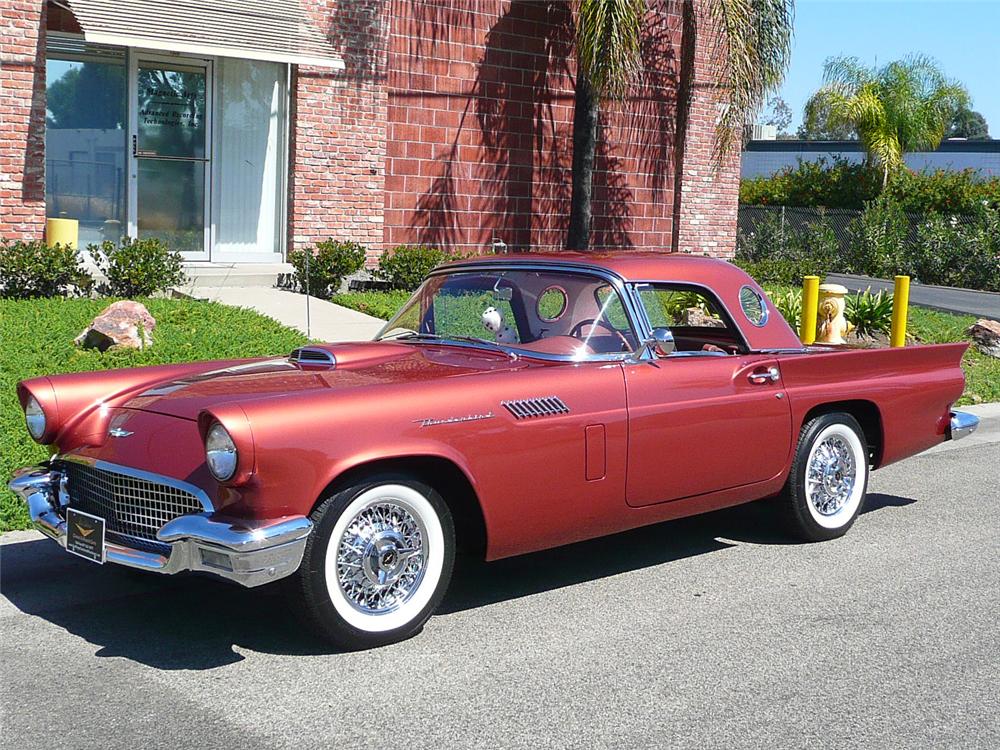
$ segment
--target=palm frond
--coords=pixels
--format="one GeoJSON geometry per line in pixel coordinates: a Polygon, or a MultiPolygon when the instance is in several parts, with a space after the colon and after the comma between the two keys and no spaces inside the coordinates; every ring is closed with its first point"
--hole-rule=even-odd
{"type": "Polygon", "coordinates": [[[641,67],[641,33],[646,10],[645,0],[580,0],[577,21],[577,53],[579,69],[587,78],[600,98],[616,98],[622,95],[636,77],[641,67]]]}
{"type": "Polygon", "coordinates": [[[721,115],[716,129],[715,152],[718,160],[742,142],[743,128],[753,122],[766,98],[780,84],[789,63],[794,15],[794,0],[714,0],[710,5],[710,17],[719,34],[714,56],[722,61],[724,84],[721,115]]]}

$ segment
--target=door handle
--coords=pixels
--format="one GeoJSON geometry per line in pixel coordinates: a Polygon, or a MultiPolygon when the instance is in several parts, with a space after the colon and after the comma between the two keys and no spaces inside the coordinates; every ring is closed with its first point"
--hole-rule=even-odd
{"type": "Polygon", "coordinates": [[[763,385],[776,382],[780,379],[780,372],[777,367],[771,366],[764,372],[754,372],[748,375],[748,380],[752,383],[758,385],[763,385]]]}

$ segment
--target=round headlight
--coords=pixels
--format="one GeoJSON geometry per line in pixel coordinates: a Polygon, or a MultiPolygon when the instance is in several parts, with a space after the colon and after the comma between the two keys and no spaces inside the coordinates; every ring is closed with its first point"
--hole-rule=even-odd
{"type": "Polygon", "coordinates": [[[41,439],[46,429],[46,416],[40,405],[34,396],[29,396],[25,409],[25,419],[27,428],[30,434],[36,441],[41,439]]]}
{"type": "Polygon", "coordinates": [[[230,435],[221,424],[215,423],[208,431],[205,442],[206,452],[206,460],[209,468],[214,477],[221,482],[232,478],[237,468],[238,456],[236,447],[230,435]]]}

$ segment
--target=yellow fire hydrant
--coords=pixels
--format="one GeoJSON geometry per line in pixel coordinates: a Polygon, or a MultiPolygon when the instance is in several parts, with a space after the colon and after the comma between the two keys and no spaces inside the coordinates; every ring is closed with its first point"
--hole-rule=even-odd
{"type": "Polygon", "coordinates": [[[848,289],[842,285],[834,284],[822,284],[819,288],[818,321],[818,331],[817,342],[827,344],[846,344],[845,337],[854,329],[844,316],[846,305],[845,298],[848,293],[848,289]]]}

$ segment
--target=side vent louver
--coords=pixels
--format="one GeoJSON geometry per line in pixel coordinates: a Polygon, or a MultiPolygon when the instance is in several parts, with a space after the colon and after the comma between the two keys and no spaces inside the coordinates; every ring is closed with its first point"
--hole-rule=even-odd
{"type": "Polygon", "coordinates": [[[303,365],[334,367],[336,364],[336,360],[332,353],[323,349],[308,347],[303,347],[294,350],[289,356],[289,361],[296,364],[303,365]]]}
{"type": "Polygon", "coordinates": [[[569,413],[569,409],[559,397],[545,397],[501,402],[502,406],[508,410],[516,419],[527,419],[569,413]]]}

